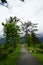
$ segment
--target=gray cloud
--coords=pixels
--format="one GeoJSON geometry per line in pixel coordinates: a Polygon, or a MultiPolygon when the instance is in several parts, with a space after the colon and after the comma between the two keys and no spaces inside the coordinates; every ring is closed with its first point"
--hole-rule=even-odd
{"type": "MultiPolygon", "coordinates": [[[[19,0],[8,0],[8,3],[10,3],[10,5],[8,5],[13,7],[9,10],[7,8],[0,6],[0,21],[6,21],[4,20],[10,16],[16,16],[20,18],[24,21],[29,20],[35,23],[36,21],[38,24],[38,29],[39,29],[38,33],[39,33],[43,32],[43,28],[42,30],[43,24],[43,0],[25,0],[25,2],[23,3],[19,0]]],[[[1,27],[4,28],[1,26],[1,22],[0,24],[0,29],[1,27]]]]}

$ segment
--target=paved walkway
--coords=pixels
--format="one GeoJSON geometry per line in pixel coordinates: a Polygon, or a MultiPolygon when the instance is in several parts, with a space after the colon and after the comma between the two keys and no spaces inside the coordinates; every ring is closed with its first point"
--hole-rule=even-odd
{"type": "Polygon", "coordinates": [[[35,58],[31,56],[27,51],[24,46],[23,44],[21,47],[21,52],[18,60],[16,65],[39,65],[39,63],[35,61],[37,60],[33,59],[35,58]]]}

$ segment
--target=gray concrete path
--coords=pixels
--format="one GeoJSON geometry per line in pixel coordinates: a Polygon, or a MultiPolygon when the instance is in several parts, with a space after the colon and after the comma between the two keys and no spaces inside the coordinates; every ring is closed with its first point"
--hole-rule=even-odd
{"type": "Polygon", "coordinates": [[[34,56],[33,58],[29,52],[28,54],[28,52],[25,48],[23,44],[21,47],[21,52],[16,65],[39,65],[39,64],[34,58],[34,56]]]}

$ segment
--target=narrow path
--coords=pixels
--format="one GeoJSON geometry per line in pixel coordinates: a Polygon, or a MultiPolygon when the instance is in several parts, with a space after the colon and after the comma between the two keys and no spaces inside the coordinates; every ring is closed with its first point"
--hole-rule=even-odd
{"type": "Polygon", "coordinates": [[[33,59],[35,58],[31,56],[25,48],[23,44],[21,47],[21,52],[18,60],[16,65],[39,65],[39,63],[35,61],[37,60],[33,59]]]}

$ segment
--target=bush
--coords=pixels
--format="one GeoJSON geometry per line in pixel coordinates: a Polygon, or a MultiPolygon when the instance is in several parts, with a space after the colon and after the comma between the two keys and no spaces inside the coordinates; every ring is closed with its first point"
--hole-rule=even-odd
{"type": "Polygon", "coordinates": [[[37,53],[42,53],[43,55],[43,50],[41,49],[37,49],[37,53]]]}
{"type": "Polygon", "coordinates": [[[40,44],[39,48],[42,49],[43,49],[43,44],[40,44]]]}
{"type": "Polygon", "coordinates": [[[8,53],[3,51],[2,53],[1,51],[0,57],[0,61],[3,60],[5,60],[7,58],[8,54],[8,53]]]}
{"type": "Polygon", "coordinates": [[[8,47],[0,48],[0,61],[5,60],[9,54],[10,54],[14,52],[17,45],[15,44],[10,45],[12,46],[8,45],[8,47]]]}
{"type": "Polygon", "coordinates": [[[10,54],[15,50],[12,46],[10,49],[9,47],[9,54],[10,54]]]}
{"type": "Polygon", "coordinates": [[[15,49],[17,45],[15,44],[13,46],[15,49]]]}

